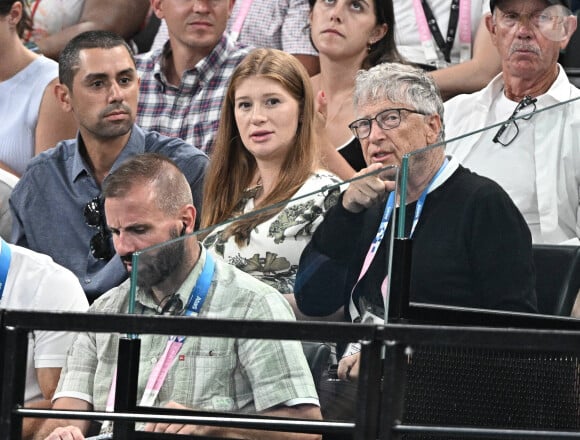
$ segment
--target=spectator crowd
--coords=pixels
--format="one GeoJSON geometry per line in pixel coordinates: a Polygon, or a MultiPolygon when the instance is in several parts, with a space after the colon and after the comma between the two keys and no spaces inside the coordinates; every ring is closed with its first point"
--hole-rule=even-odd
{"type": "MultiPolygon", "coordinates": [[[[580,92],[559,58],[579,48],[570,44],[577,29],[576,2],[557,0],[0,0],[0,309],[56,310],[114,314],[129,313],[216,318],[382,322],[389,290],[389,249],[395,228],[414,241],[409,300],[433,304],[540,314],[535,289],[534,245],[580,246],[580,92]]],[[[265,414],[318,420],[327,415],[299,342],[143,336],[138,396],[142,405],[265,414]]],[[[35,332],[28,360],[25,405],[35,408],[109,411],[114,400],[118,334],[35,332]]],[[[145,431],[262,439],[316,439],[317,435],[173,424],[143,424],[145,431]]],[[[94,429],[86,421],[25,419],[23,439],[83,439],[94,429]]],[[[339,379],[357,381],[360,348],[337,346],[329,362],[337,362],[339,379]]],[[[112,427],[106,422],[98,429],[107,433],[112,427]]]]}

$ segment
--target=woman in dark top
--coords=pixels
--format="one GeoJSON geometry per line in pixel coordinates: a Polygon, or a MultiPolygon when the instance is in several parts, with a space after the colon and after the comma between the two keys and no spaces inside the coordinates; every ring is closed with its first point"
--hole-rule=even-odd
{"type": "Polygon", "coordinates": [[[392,0],[375,0],[367,2],[354,2],[350,0],[309,0],[311,8],[310,21],[311,38],[314,46],[319,51],[320,73],[311,78],[314,91],[317,96],[318,109],[325,117],[325,133],[328,150],[322,152],[327,157],[332,156],[331,150],[337,150],[348,163],[339,169],[326,162],[330,170],[344,179],[350,178],[353,174],[366,166],[363,158],[359,141],[350,132],[348,125],[354,118],[354,110],[352,96],[356,72],[360,69],[367,69],[381,62],[401,61],[394,39],[394,16],[392,0]]]}

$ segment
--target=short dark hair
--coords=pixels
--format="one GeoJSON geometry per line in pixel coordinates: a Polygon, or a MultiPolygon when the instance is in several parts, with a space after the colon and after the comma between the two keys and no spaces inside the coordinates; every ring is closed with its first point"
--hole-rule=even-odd
{"type": "Polygon", "coordinates": [[[157,206],[170,216],[186,205],[193,204],[191,189],[185,176],[172,160],[162,155],[155,153],[143,153],[131,157],[121,163],[119,167],[110,173],[103,182],[102,198],[105,200],[109,198],[124,197],[135,185],[150,184],[154,185],[157,206]]]}
{"type": "Polygon", "coordinates": [[[61,53],[59,57],[59,79],[60,83],[65,85],[72,90],[74,77],[79,68],[79,54],[81,50],[95,48],[110,49],[121,46],[125,47],[130,55],[135,66],[135,60],[133,52],[131,48],[128,44],[121,36],[109,31],[98,30],[84,32],[76,36],[70,40],[61,53]]]}

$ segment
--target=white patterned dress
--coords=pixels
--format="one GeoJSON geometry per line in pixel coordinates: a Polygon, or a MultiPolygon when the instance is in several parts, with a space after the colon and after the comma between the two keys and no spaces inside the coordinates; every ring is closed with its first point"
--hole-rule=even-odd
{"type": "MultiPolygon", "coordinates": [[[[246,246],[238,247],[233,236],[224,240],[223,233],[225,227],[213,231],[204,241],[204,246],[214,255],[250,274],[275,288],[282,293],[292,293],[300,256],[304,248],[309,242],[313,233],[321,222],[327,210],[337,202],[340,191],[338,185],[341,181],[337,176],[326,171],[316,171],[294,195],[291,200],[278,214],[259,225],[252,231],[246,246]],[[325,187],[332,187],[328,190],[318,191],[325,187]],[[314,192],[315,194],[303,197],[314,192]]],[[[242,201],[244,213],[252,212],[254,208],[254,198],[250,197],[242,201]]]]}

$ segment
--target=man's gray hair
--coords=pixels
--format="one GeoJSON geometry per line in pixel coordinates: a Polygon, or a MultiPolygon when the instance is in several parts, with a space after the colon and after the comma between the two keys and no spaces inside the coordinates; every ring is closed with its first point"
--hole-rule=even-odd
{"type": "Polygon", "coordinates": [[[357,108],[362,105],[378,103],[385,100],[402,104],[428,115],[436,114],[440,116],[442,127],[437,141],[444,141],[444,106],[438,87],[431,76],[427,74],[421,69],[398,63],[383,63],[366,70],[360,70],[356,75],[354,94],[354,104],[357,108]]]}

